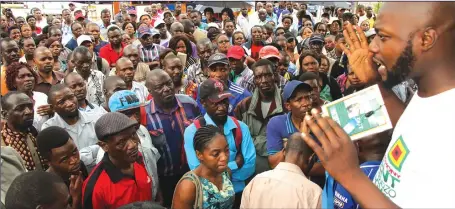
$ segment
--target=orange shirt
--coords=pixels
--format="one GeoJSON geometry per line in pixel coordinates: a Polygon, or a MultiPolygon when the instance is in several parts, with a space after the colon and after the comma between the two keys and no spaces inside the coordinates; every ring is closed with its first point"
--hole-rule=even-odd
{"type": "Polygon", "coordinates": [[[6,86],[5,73],[6,75],[6,67],[2,65],[1,68],[1,81],[0,79],[1,87],[1,95],[4,96],[9,91],[6,86]]]}

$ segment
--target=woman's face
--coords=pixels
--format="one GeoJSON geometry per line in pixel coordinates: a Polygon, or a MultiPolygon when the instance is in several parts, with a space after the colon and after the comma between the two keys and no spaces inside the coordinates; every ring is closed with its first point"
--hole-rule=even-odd
{"type": "Polygon", "coordinates": [[[365,32],[369,30],[370,29],[369,22],[370,21],[363,21],[361,25],[361,29],[365,32]]]}
{"type": "Polygon", "coordinates": [[[135,31],[133,25],[130,23],[128,23],[125,28],[126,35],[127,34],[131,36],[134,35],[135,31]]]}
{"type": "Polygon", "coordinates": [[[45,47],[47,40],[48,39],[44,39],[39,42],[38,47],[45,47]]]}
{"type": "Polygon", "coordinates": [[[336,32],[340,31],[340,27],[339,23],[334,21],[331,25],[331,28],[332,32],[336,32]]]}
{"type": "Polygon", "coordinates": [[[222,17],[222,21],[223,21],[230,18],[229,17],[229,16],[227,12],[223,12],[221,16],[222,17]]]}
{"type": "Polygon", "coordinates": [[[321,61],[320,68],[319,66],[319,71],[327,74],[329,70],[329,64],[327,60],[327,59],[322,58],[321,61]]]}
{"type": "Polygon", "coordinates": [[[349,71],[348,75],[348,79],[351,85],[356,86],[360,84],[360,80],[358,78],[352,70],[350,66],[348,66],[348,71],[349,71]]]}
{"type": "Polygon", "coordinates": [[[143,23],[147,25],[148,27],[150,25],[150,21],[151,21],[149,17],[147,16],[143,16],[141,19],[141,23],[143,23]]]}
{"type": "Polygon", "coordinates": [[[32,32],[31,27],[27,25],[23,25],[22,28],[22,37],[25,38],[30,38],[32,36],[32,32]]]}
{"type": "Polygon", "coordinates": [[[309,28],[305,28],[303,32],[303,37],[304,39],[309,38],[310,38],[313,33],[313,31],[309,28]]]}
{"type": "Polygon", "coordinates": [[[32,27],[36,26],[36,19],[34,18],[28,18],[30,19],[26,22],[32,27]]]}
{"type": "Polygon", "coordinates": [[[55,57],[59,56],[63,48],[61,43],[59,41],[55,41],[49,46],[51,47],[49,47],[51,51],[53,56],[55,57]]]}
{"type": "Polygon", "coordinates": [[[185,53],[186,55],[187,51],[186,46],[184,41],[183,40],[179,40],[181,41],[178,41],[176,49],[175,48],[176,52],[178,52],[185,53]]]}
{"type": "Polygon", "coordinates": [[[238,33],[234,35],[234,45],[239,46],[243,45],[245,42],[245,40],[243,35],[244,34],[238,33]]]}
{"type": "Polygon", "coordinates": [[[226,35],[223,35],[219,36],[217,40],[218,48],[219,52],[222,53],[226,54],[229,48],[231,47],[230,42],[227,36],[226,35]]]}
{"type": "Polygon", "coordinates": [[[235,29],[234,24],[235,23],[229,22],[227,23],[226,23],[224,27],[225,29],[226,34],[232,35],[235,29]]]}
{"type": "Polygon", "coordinates": [[[129,34],[123,34],[122,37],[122,42],[126,44],[127,45],[131,44],[132,42],[131,38],[129,34]]]}
{"type": "Polygon", "coordinates": [[[15,80],[15,84],[14,84],[17,90],[21,92],[31,92],[33,89],[35,85],[35,79],[33,75],[30,71],[30,70],[24,67],[20,69],[19,70],[17,76],[15,80]]]}
{"type": "Polygon", "coordinates": [[[289,39],[286,44],[287,45],[287,49],[290,50],[294,50],[294,49],[296,46],[296,40],[292,38],[293,39],[289,39]]]}
{"type": "Polygon", "coordinates": [[[226,169],[230,154],[229,147],[227,142],[225,136],[220,134],[216,134],[206,146],[202,152],[196,151],[197,157],[202,164],[211,170],[217,173],[223,173],[226,169]]]}
{"type": "Polygon", "coordinates": [[[311,56],[306,56],[302,61],[302,62],[301,66],[304,72],[318,72],[319,68],[319,64],[315,58],[311,56]]]}
{"type": "Polygon", "coordinates": [[[306,20],[303,25],[304,27],[308,27],[312,28],[313,26],[312,22],[310,20],[306,20]]]}

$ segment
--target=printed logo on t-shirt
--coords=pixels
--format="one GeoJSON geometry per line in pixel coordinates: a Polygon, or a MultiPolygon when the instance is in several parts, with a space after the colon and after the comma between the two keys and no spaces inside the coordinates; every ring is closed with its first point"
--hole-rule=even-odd
{"type": "Polygon", "coordinates": [[[401,178],[401,173],[403,166],[406,162],[406,158],[409,156],[410,152],[402,136],[400,136],[395,142],[392,146],[390,150],[386,154],[373,181],[380,190],[388,197],[392,199],[396,197],[397,195],[396,189],[400,182],[401,178]]]}

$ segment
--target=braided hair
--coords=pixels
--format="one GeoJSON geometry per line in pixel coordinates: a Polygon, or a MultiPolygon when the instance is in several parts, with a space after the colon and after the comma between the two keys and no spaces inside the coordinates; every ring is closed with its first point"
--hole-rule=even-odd
{"type": "Polygon", "coordinates": [[[206,147],[212,140],[217,134],[224,135],[222,131],[217,127],[212,125],[207,125],[199,128],[196,132],[194,137],[193,146],[196,151],[203,152],[203,151],[206,147]]]}

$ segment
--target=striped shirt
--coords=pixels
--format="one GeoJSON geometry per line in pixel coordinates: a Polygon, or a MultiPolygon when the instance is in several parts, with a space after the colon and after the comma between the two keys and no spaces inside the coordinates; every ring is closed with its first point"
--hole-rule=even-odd
{"type": "Polygon", "coordinates": [[[176,94],[176,100],[177,102],[171,112],[172,113],[165,113],[161,108],[156,105],[154,99],[150,100],[150,102],[145,105],[145,124],[143,124],[149,132],[154,145],[158,150],[161,157],[158,162],[158,176],[172,176],[181,175],[188,171],[188,166],[186,159],[184,148],[184,131],[192,122],[196,117],[200,115],[197,104],[193,99],[186,95],[176,94]]]}
{"type": "MultiPolygon", "coordinates": [[[[228,81],[228,84],[229,92],[234,96],[229,98],[229,106],[228,113],[230,116],[234,116],[234,110],[237,105],[244,99],[252,95],[251,94],[248,90],[247,90],[237,85],[230,81],[228,81]]],[[[197,101],[198,105],[200,110],[201,110],[201,114],[205,114],[207,112],[206,111],[202,104],[198,94],[197,101]]]]}
{"type": "Polygon", "coordinates": [[[254,78],[253,71],[246,66],[245,65],[245,69],[238,75],[234,75],[233,70],[231,74],[232,78],[232,81],[237,85],[249,91],[249,92],[253,92],[254,88],[254,78]]]}
{"type": "Polygon", "coordinates": [[[141,61],[146,63],[159,60],[160,51],[161,53],[164,49],[165,48],[157,44],[154,44],[150,47],[143,47],[142,43],[138,48],[141,61]]]}

